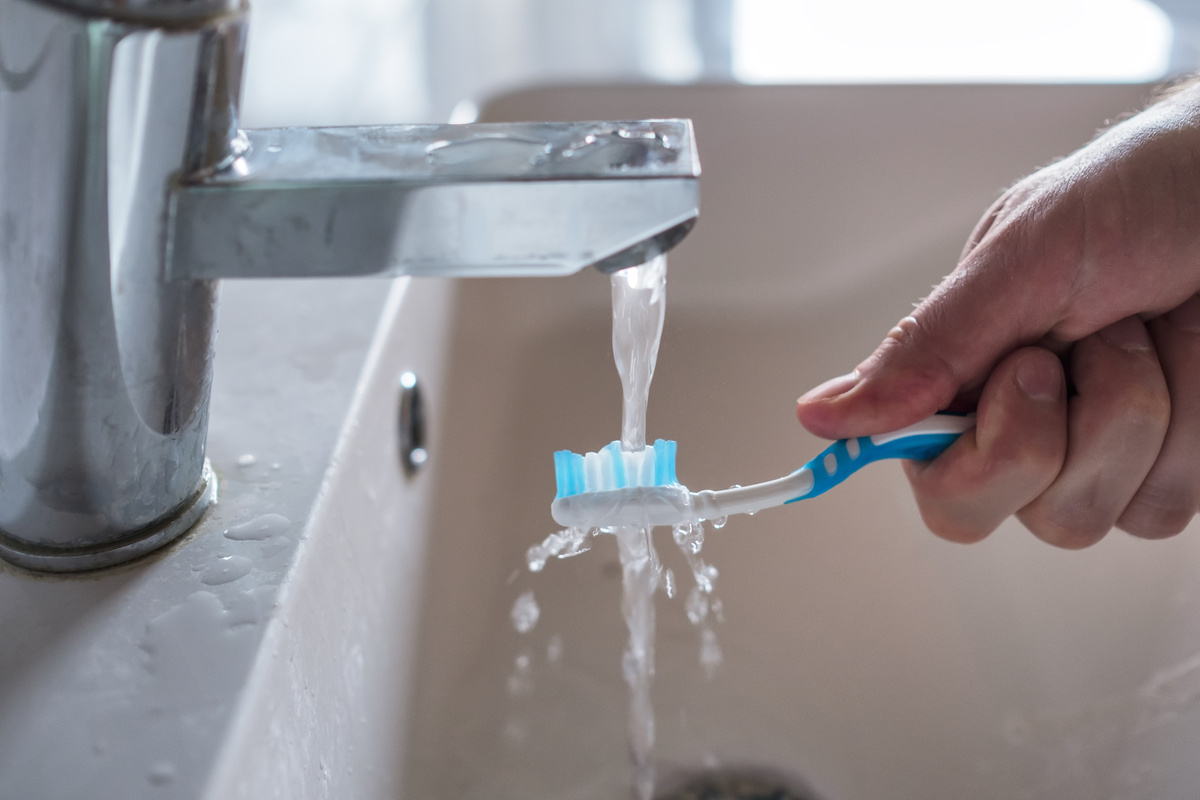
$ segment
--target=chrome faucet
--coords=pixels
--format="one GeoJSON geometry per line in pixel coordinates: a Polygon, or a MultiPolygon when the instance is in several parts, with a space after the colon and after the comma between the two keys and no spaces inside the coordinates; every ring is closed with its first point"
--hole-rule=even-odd
{"type": "Polygon", "coordinates": [[[592,264],[607,272],[640,263],[680,242],[697,219],[699,167],[690,122],[683,120],[554,124],[409,125],[307,129],[239,130],[238,109],[246,29],[246,5],[238,0],[0,0],[0,557],[31,569],[64,572],[101,568],[136,558],[174,539],[196,522],[216,496],[216,478],[204,459],[218,278],[370,275],[481,276],[565,275],[592,264]]]}

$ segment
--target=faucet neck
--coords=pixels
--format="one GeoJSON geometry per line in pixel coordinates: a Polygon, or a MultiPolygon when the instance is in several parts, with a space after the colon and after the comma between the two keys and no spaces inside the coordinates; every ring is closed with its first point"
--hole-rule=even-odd
{"type": "Polygon", "coordinates": [[[215,495],[215,480],[204,466],[216,301],[214,281],[161,281],[162,246],[168,182],[180,172],[217,169],[229,161],[237,120],[246,17],[244,6],[209,2],[55,0],[0,0],[0,202],[0,488],[0,555],[27,567],[55,571],[92,569],[135,558],[188,529],[215,495]]]}

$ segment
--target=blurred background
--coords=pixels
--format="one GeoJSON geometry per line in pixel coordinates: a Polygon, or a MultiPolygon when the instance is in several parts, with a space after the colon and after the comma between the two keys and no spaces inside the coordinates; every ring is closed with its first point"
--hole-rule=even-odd
{"type": "Polygon", "coordinates": [[[1195,0],[895,0],[252,0],[251,40],[244,101],[244,123],[249,126],[466,121],[472,114],[471,102],[520,87],[555,83],[702,82],[782,83],[981,82],[1150,82],[1200,69],[1200,3],[1195,0]]]}

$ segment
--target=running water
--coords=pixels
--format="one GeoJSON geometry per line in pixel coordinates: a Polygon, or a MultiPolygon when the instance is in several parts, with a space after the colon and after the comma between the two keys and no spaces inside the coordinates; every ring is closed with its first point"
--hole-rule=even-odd
{"type": "MultiPolygon", "coordinates": [[[[660,577],[650,530],[639,528],[617,528],[613,530],[618,542],[618,551],[623,574],[622,611],[630,636],[623,659],[623,675],[630,688],[629,737],[635,787],[639,800],[651,800],[655,781],[654,751],[655,723],[650,691],[654,670],[655,613],[654,596],[660,577]]],[[[612,338],[614,358],[623,388],[622,449],[631,452],[645,449],[647,400],[657,357],[665,311],[666,256],[660,255],[646,264],[614,273],[611,278],[613,319],[612,338]]]]}
{"type": "MultiPolygon", "coordinates": [[[[622,613],[630,635],[622,661],[624,677],[630,689],[629,742],[637,800],[651,800],[655,783],[655,721],[650,691],[654,674],[655,616],[654,595],[662,578],[669,598],[675,595],[674,573],[663,569],[655,551],[650,529],[632,527],[603,529],[616,537],[623,578],[622,613]]],[[[612,338],[614,359],[623,386],[622,449],[630,453],[645,449],[647,400],[657,358],[665,311],[666,257],[661,255],[643,265],[619,271],[611,276],[613,319],[612,338]]],[[[684,605],[689,619],[699,631],[701,642],[699,661],[710,678],[721,664],[722,655],[709,619],[721,620],[721,603],[713,594],[717,570],[698,558],[704,539],[703,522],[696,520],[675,527],[673,539],[686,561],[695,581],[684,605]]],[[[565,558],[586,552],[590,547],[588,530],[575,528],[551,534],[527,551],[527,567],[533,572],[541,571],[550,557],[565,558]]],[[[513,617],[517,629],[529,617],[514,606],[513,617]]],[[[712,523],[719,528],[725,523],[723,518],[712,523]]]]}
{"type": "Polygon", "coordinates": [[[645,449],[646,409],[649,390],[655,368],[665,313],[666,255],[660,255],[641,266],[620,271],[611,275],[613,324],[612,339],[614,358],[623,387],[622,450],[634,452],[645,449]]]}

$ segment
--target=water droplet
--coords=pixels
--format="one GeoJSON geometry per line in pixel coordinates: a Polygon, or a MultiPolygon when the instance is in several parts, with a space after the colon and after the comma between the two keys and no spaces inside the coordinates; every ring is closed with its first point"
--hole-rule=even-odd
{"type": "Polygon", "coordinates": [[[283,536],[277,536],[264,541],[260,547],[261,558],[268,559],[287,551],[295,544],[291,538],[283,536]]]}
{"type": "Polygon", "coordinates": [[[432,143],[426,147],[426,160],[432,165],[448,172],[468,172],[479,175],[495,175],[518,176],[527,172],[547,158],[551,151],[550,143],[536,139],[503,134],[495,135],[480,135],[456,141],[445,140],[432,143]]]}
{"type": "Polygon", "coordinates": [[[164,761],[154,765],[147,775],[147,779],[150,784],[156,786],[164,786],[172,783],[176,776],[176,770],[174,764],[164,761]]]}
{"type": "Polygon", "coordinates": [[[247,453],[240,456],[237,460],[237,465],[240,467],[248,467],[257,463],[257,458],[252,454],[247,453]]]}
{"type": "Polygon", "coordinates": [[[523,652],[517,656],[514,662],[514,672],[507,678],[506,687],[510,695],[515,696],[527,695],[532,693],[533,685],[531,674],[532,663],[529,655],[523,652]]]}
{"type": "Polygon", "coordinates": [[[550,557],[567,558],[586,552],[590,549],[590,544],[587,539],[587,528],[569,528],[549,535],[539,544],[528,549],[526,556],[527,568],[532,572],[540,572],[545,566],[546,562],[550,557]]]}
{"type": "Polygon", "coordinates": [[[230,555],[219,558],[202,573],[200,580],[204,584],[212,586],[221,585],[235,581],[243,577],[253,569],[253,562],[244,556],[236,555],[230,555]]]}
{"type": "Polygon", "coordinates": [[[701,553],[704,541],[704,530],[703,525],[696,523],[683,523],[673,528],[673,538],[679,548],[685,552],[694,555],[701,553]]]}
{"type": "Polygon", "coordinates": [[[285,532],[290,528],[291,524],[289,519],[277,513],[269,513],[256,518],[248,522],[233,526],[226,530],[224,534],[225,538],[237,541],[253,540],[260,541],[285,532]]]}
{"type": "Polygon", "coordinates": [[[709,606],[707,598],[698,587],[693,587],[689,592],[685,602],[685,609],[689,620],[692,624],[697,626],[701,624],[707,616],[709,610],[709,606]]]}
{"type": "Polygon", "coordinates": [[[503,738],[508,745],[515,748],[523,747],[529,738],[529,733],[527,724],[522,720],[518,718],[510,718],[505,724],[503,732],[503,738]]]}
{"type": "Polygon", "coordinates": [[[711,523],[714,529],[721,529],[727,524],[728,518],[727,516],[720,516],[711,521],[711,523]]]}
{"type": "Polygon", "coordinates": [[[701,631],[701,644],[699,656],[699,662],[709,680],[713,679],[723,663],[723,654],[718,642],[716,635],[710,628],[706,628],[701,631]]]}
{"type": "Polygon", "coordinates": [[[514,604],[510,613],[513,624],[517,631],[522,634],[530,632],[536,625],[540,615],[540,609],[537,603],[532,589],[520,595],[514,604]]]}
{"type": "Polygon", "coordinates": [[[546,656],[548,662],[552,664],[556,664],[560,662],[562,658],[564,644],[561,635],[556,634],[551,636],[548,642],[546,656]]]}

